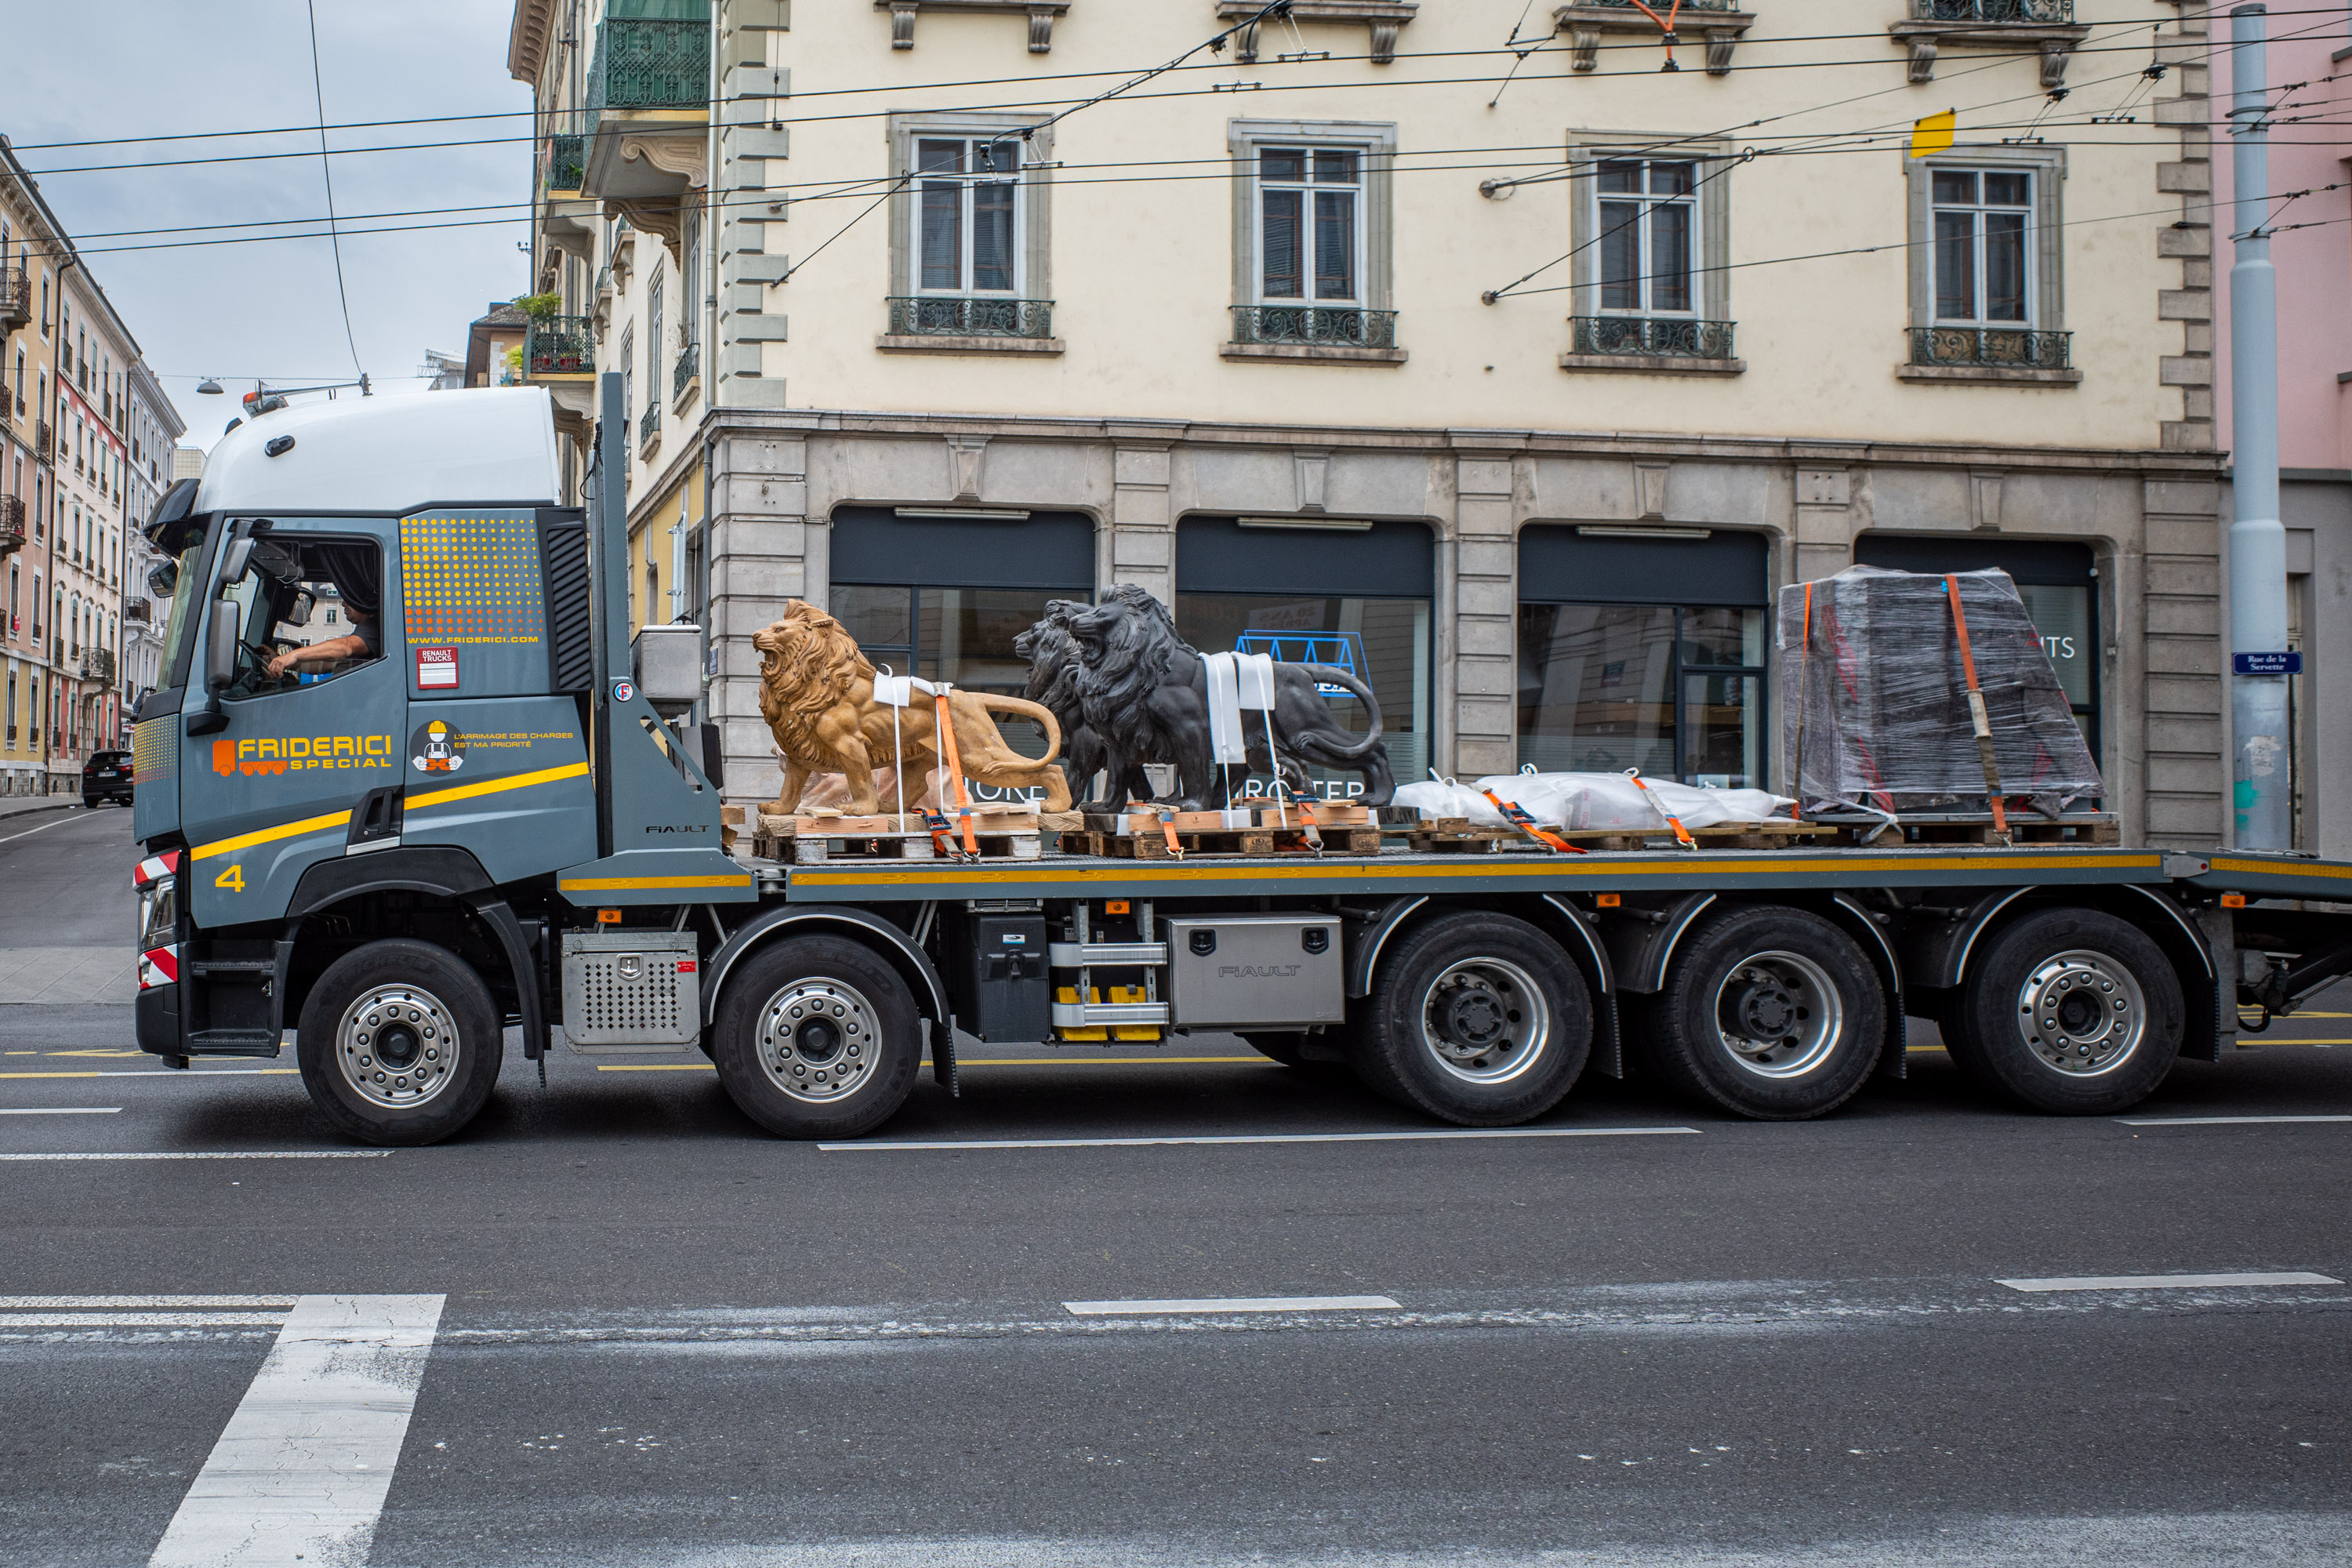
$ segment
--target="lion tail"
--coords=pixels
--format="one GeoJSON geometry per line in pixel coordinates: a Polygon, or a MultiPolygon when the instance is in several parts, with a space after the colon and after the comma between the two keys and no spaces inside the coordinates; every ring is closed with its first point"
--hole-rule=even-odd
{"type": "Polygon", "coordinates": [[[987,709],[993,712],[1011,712],[1034,719],[1045,728],[1049,747],[1040,763],[1053,763],[1060,757],[1063,742],[1063,736],[1058,721],[1051,709],[1027,699],[990,693],[974,693],[987,709]]]}
{"type": "Polygon", "coordinates": [[[1368,731],[1358,741],[1344,748],[1334,748],[1334,757],[1352,761],[1367,756],[1381,741],[1382,729],[1381,712],[1377,700],[1368,686],[1350,672],[1333,667],[1307,663],[1304,668],[1311,679],[1319,685],[1338,685],[1350,691],[1365,707],[1369,721],[1368,731]]]}

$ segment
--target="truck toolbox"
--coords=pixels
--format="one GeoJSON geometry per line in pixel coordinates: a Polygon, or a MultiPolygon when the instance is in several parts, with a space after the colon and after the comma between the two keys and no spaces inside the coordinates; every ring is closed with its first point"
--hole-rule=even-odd
{"type": "Polygon", "coordinates": [[[1305,1027],[1342,1022],[1345,1005],[1339,921],[1335,917],[1244,916],[1226,919],[1169,919],[1173,1023],[1185,1028],[1305,1027]]]}

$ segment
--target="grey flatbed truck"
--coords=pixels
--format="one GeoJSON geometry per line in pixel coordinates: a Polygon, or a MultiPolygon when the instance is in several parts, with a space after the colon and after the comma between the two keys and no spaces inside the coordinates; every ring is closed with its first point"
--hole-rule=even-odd
{"type": "MultiPolygon", "coordinates": [[[[2285,856],[2087,846],[1759,849],[1353,858],[848,861],[789,866],[727,852],[716,768],[694,728],[666,721],[637,688],[628,629],[625,508],[609,485],[586,512],[561,506],[547,395],[527,388],[260,410],[219,443],[204,479],[174,486],[146,531],[173,563],[163,680],[135,721],[140,1047],[179,1068],[199,1056],[276,1057],[289,1027],[308,1092],[338,1130],[375,1144],[427,1144],[462,1128],[490,1094],[510,1026],[533,1059],[555,1038],[582,1052],[704,1051],[744,1113],[782,1136],[858,1136],[899,1108],[925,1063],[952,1089],[957,1037],[1083,1051],[1196,1032],[1234,1033],[1283,1063],[1344,1062],[1377,1091],[1429,1117],[1472,1126],[1519,1123],[1553,1109],[1588,1069],[1616,1075],[1631,1058],[1704,1102],[1759,1120],[1819,1116],[1905,1062],[1906,1018],[1932,1017],[1964,1071],[2049,1112],[2116,1112],[2146,1097],[2181,1057],[2218,1061],[2251,1009],[2280,1014],[2352,969],[2352,866],[2285,856]],[[358,623],[341,662],[288,667],[282,637],[328,602],[358,623]]],[[[606,378],[602,471],[624,462],[617,386],[606,378]]]]}

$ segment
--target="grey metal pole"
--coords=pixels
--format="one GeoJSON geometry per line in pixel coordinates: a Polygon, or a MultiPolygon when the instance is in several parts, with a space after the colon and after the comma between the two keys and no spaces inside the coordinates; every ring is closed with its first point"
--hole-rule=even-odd
{"type": "Polygon", "coordinates": [[[2235,845],[2243,848],[2284,850],[2293,847],[2288,679],[2284,668],[2287,627],[2284,535],[2280,506],[2276,281],[2264,223],[2268,209],[2266,6],[2249,3],[2231,11],[2234,257],[2231,272],[2233,511],[2230,535],[2235,845]]]}

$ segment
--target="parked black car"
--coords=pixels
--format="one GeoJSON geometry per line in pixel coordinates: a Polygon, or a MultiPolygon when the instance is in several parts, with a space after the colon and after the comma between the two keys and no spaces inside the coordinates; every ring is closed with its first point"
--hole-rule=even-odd
{"type": "Polygon", "coordinates": [[[82,797],[85,807],[94,807],[104,800],[118,800],[126,806],[132,803],[134,780],[131,752],[124,749],[94,752],[85,764],[82,781],[82,797]]]}

